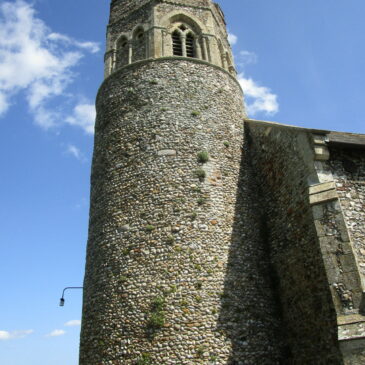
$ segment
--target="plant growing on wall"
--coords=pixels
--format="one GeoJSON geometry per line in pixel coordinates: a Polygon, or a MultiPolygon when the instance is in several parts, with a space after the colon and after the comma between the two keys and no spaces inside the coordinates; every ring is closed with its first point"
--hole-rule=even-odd
{"type": "Polygon", "coordinates": [[[198,153],[197,158],[198,162],[201,163],[205,163],[209,161],[209,155],[207,151],[202,151],[198,153]]]}

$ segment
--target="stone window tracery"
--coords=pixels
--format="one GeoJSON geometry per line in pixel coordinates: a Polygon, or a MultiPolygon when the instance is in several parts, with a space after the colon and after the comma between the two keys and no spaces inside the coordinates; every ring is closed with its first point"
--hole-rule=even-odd
{"type": "Polygon", "coordinates": [[[198,43],[196,34],[193,31],[189,26],[183,23],[179,23],[175,25],[174,29],[171,34],[172,42],[172,52],[174,56],[179,56],[195,58],[199,58],[197,54],[198,43]]]}

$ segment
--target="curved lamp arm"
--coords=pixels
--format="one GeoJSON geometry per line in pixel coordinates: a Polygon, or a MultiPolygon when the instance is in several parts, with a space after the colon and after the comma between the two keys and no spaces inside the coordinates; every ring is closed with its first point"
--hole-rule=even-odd
{"type": "Polygon", "coordinates": [[[64,306],[65,301],[64,296],[66,290],[73,289],[83,289],[83,287],[67,287],[63,289],[62,296],[60,299],[59,307],[60,306],[64,306]]]}

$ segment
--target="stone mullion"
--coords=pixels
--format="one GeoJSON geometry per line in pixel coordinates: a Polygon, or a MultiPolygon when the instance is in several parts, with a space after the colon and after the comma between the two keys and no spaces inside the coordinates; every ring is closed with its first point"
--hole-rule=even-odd
{"type": "Polygon", "coordinates": [[[199,59],[200,59],[204,58],[202,56],[202,51],[200,45],[199,40],[196,36],[194,39],[194,45],[196,53],[196,57],[199,59]]]}
{"type": "Polygon", "coordinates": [[[186,35],[184,34],[182,34],[181,37],[182,52],[182,56],[185,57],[187,57],[186,44],[186,35]]]}
{"type": "Polygon", "coordinates": [[[132,45],[133,41],[132,40],[128,42],[128,64],[131,64],[132,62],[133,53],[133,49],[132,45]]]}

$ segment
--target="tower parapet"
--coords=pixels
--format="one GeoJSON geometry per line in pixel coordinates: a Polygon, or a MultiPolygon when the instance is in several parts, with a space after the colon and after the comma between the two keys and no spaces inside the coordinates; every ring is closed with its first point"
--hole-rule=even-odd
{"type": "Polygon", "coordinates": [[[213,3],[209,0],[180,0],[176,1],[162,0],[157,2],[149,0],[136,1],[114,0],[111,5],[111,13],[107,36],[107,49],[105,57],[105,77],[125,66],[140,60],[167,57],[188,57],[205,61],[223,68],[235,75],[232,53],[227,37],[227,32],[225,26],[224,16],[218,4],[213,3]]]}

